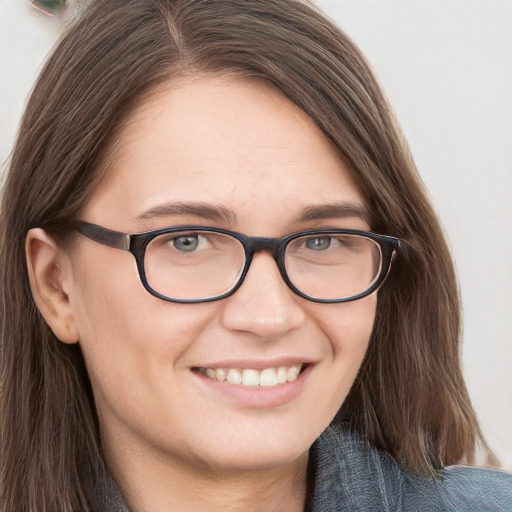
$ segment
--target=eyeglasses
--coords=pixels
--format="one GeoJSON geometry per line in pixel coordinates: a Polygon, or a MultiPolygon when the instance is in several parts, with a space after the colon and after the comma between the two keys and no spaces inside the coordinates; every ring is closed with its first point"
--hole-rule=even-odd
{"type": "Polygon", "coordinates": [[[61,15],[64,10],[66,0],[30,0],[31,6],[43,13],[49,16],[56,17],[61,15]]]}
{"type": "Polygon", "coordinates": [[[347,302],[362,298],[377,290],[387,276],[394,256],[400,244],[397,238],[362,231],[343,229],[320,229],[303,231],[280,238],[251,237],[237,232],[202,226],[183,226],[166,228],[138,234],[125,234],[83,221],[76,221],[73,226],[82,235],[105,246],[129,251],[134,255],[142,284],[149,293],[163,300],[182,303],[198,303],[223,299],[234,293],[241,285],[248,272],[254,253],[266,250],[273,255],[283,279],[292,291],[304,298],[315,302],[328,303],[347,302]]]}

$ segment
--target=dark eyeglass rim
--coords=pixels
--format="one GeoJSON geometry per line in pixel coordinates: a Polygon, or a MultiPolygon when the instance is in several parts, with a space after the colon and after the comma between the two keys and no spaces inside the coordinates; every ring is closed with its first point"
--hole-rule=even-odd
{"type": "Polygon", "coordinates": [[[31,7],[44,14],[51,17],[57,17],[61,16],[65,8],[66,0],[61,0],[55,1],[52,3],[58,4],[58,10],[53,10],[47,7],[47,2],[41,2],[41,0],[29,0],[31,7]]]}
{"type": "Polygon", "coordinates": [[[191,225],[186,225],[171,227],[135,234],[126,234],[81,220],[77,220],[72,223],[72,228],[84,236],[96,242],[109,247],[128,251],[134,256],[141,281],[145,289],[152,295],[158,298],[169,302],[184,303],[200,303],[220,300],[233,294],[241,286],[248,272],[254,253],[265,249],[272,253],[284,281],[294,293],[310,301],[322,303],[337,303],[353,301],[368,296],[380,287],[388,275],[393,260],[400,246],[400,240],[394,237],[363,231],[347,229],[318,229],[306,230],[291,234],[281,238],[251,237],[244,234],[219,228],[191,225]],[[184,231],[202,231],[218,233],[230,236],[236,239],[243,245],[245,252],[245,264],[242,272],[238,280],[229,291],[217,296],[195,299],[179,299],[166,296],[153,289],[147,280],[144,265],[144,258],[146,249],[151,240],[162,234],[184,231]],[[322,299],[308,295],[299,290],[289,279],[285,268],[284,261],[285,248],[293,240],[300,237],[315,234],[336,234],[357,235],[373,240],[380,246],[382,255],[382,262],[380,274],[371,287],[359,294],[348,297],[332,299],[322,299]]]}

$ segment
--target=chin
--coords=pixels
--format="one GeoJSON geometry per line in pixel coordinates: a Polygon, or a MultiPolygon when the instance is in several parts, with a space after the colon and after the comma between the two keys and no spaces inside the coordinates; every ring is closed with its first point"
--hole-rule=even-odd
{"type": "Polygon", "coordinates": [[[305,460],[311,446],[320,433],[307,435],[295,426],[292,435],[286,434],[283,428],[277,435],[257,433],[249,440],[247,435],[240,436],[236,435],[224,440],[209,439],[208,445],[199,451],[200,457],[212,471],[221,472],[229,472],[233,471],[242,472],[262,471],[287,467],[305,460]]]}

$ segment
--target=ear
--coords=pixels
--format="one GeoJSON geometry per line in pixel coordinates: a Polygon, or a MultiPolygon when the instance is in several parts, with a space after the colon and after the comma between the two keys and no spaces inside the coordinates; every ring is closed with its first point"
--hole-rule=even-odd
{"type": "Polygon", "coordinates": [[[30,229],[27,235],[25,247],[29,279],[32,293],[37,307],[58,339],[65,343],[72,344],[79,340],[78,329],[73,316],[67,288],[71,277],[71,265],[67,254],[63,252],[46,232],[40,228],[30,229]]]}

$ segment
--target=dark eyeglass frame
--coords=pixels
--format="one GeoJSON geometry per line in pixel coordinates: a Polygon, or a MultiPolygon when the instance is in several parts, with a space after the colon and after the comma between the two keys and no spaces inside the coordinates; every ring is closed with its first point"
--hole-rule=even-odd
{"type": "Polygon", "coordinates": [[[347,229],[322,229],[306,230],[294,233],[281,238],[251,237],[244,234],[219,228],[191,225],[171,227],[135,234],[126,234],[77,219],[73,224],[73,228],[85,237],[108,247],[129,251],[135,258],[140,279],[145,289],[152,295],[158,298],[169,302],[186,303],[196,303],[209,302],[223,299],[235,293],[242,284],[248,272],[254,253],[261,251],[268,251],[272,254],[284,281],[291,290],[298,295],[308,300],[321,303],[339,303],[352,301],[368,296],[380,287],[388,275],[392,262],[400,246],[400,241],[395,237],[363,231],[347,229]],[[212,232],[230,236],[236,239],[243,245],[245,252],[245,265],[238,280],[229,291],[217,296],[198,299],[179,299],[166,296],[153,289],[147,281],[144,265],[145,252],[148,245],[153,239],[161,235],[181,231],[206,232],[212,232]],[[358,235],[375,241],[381,247],[382,261],[381,269],[377,278],[369,288],[363,292],[353,296],[335,299],[321,299],[307,295],[294,286],[287,274],[284,261],[286,247],[294,238],[316,235],[358,235]]]}

